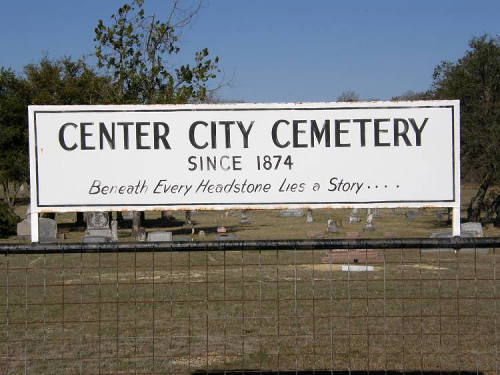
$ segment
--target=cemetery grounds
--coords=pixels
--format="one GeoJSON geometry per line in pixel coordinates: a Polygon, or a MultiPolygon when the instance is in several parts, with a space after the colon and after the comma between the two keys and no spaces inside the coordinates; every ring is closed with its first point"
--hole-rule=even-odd
{"type": "MultiPolygon", "coordinates": [[[[498,353],[499,289],[500,254],[498,249],[455,251],[445,249],[430,251],[394,249],[381,250],[382,261],[372,261],[367,250],[358,250],[356,259],[340,251],[334,257],[326,250],[290,250],[183,252],[151,252],[10,255],[0,258],[0,373],[192,373],[202,370],[258,369],[263,370],[303,370],[307,369],[429,371],[469,371],[497,374],[500,361],[498,353]],[[374,272],[343,272],[340,267],[347,265],[373,265],[374,272]]],[[[430,232],[446,228],[437,224],[437,209],[418,210],[415,220],[407,220],[403,209],[384,209],[374,221],[376,231],[363,233],[364,215],[361,223],[346,224],[350,210],[326,210],[314,210],[314,222],[306,225],[304,217],[280,218],[277,211],[248,211],[249,223],[240,225],[238,213],[200,212],[192,216],[196,241],[200,229],[206,232],[205,240],[215,240],[217,225],[223,225],[239,239],[330,238],[363,237],[387,238],[410,237],[429,237],[430,232]],[[342,221],[338,233],[325,233],[326,221],[332,218],[342,221]]],[[[175,238],[191,236],[191,226],[183,225],[183,214],[174,212],[175,222],[170,228],[175,238]]],[[[64,241],[75,242],[83,233],[68,231],[64,241]]],[[[129,241],[130,229],[119,230],[119,241],[129,241]]],[[[498,237],[498,229],[486,226],[484,235],[498,237]]],[[[160,213],[148,213],[145,218],[154,223],[160,213]]],[[[73,221],[75,217],[60,215],[60,223],[73,221]]]]}

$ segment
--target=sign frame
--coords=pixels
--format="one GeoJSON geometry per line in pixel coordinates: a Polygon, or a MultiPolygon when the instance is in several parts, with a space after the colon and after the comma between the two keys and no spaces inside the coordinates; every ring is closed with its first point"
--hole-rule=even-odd
{"type": "Polygon", "coordinates": [[[325,103],[290,103],[250,104],[246,103],[236,104],[199,104],[177,105],[120,105],[74,106],[29,106],[30,185],[31,205],[31,234],[32,242],[38,242],[38,214],[45,212],[123,211],[127,210],[142,211],[206,209],[218,210],[240,208],[248,209],[305,208],[352,208],[437,207],[451,207],[453,211],[453,235],[460,236],[460,109],[458,100],[440,101],[373,102],[325,103]],[[338,110],[353,111],[357,109],[369,110],[394,109],[405,109],[407,108],[423,110],[427,109],[446,108],[451,111],[451,154],[453,174],[453,198],[445,200],[409,200],[349,201],[335,202],[319,201],[241,202],[218,203],[194,202],[184,202],[172,204],[118,204],[114,203],[98,204],[47,204],[40,201],[39,180],[40,176],[39,153],[44,151],[39,148],[40,128],[38,119],[41,114],[60,113],[74,114],[79,113],[102,113],[121,112],[142,114],[163,112],[174,113],[188,112],[192,113],[217,111],[221,113],[229,111],[242,113],[252,111],[267,111],[271,113],[287,110],[296,111],[300,113],[317,110],[338,110]]]}

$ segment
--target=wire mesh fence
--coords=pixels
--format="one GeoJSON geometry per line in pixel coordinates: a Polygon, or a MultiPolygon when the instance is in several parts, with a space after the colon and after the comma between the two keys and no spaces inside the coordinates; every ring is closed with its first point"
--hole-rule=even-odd
{"type": "Polygon", "coordinates": [[[487,242],[472,242],[477,246],[456,251],[442,246],[431,248],[432,242],[416,249],[412,241],[386,242],[346,240],[335,249],[325,249],[328,244],[314,245],[273,243],[244,245],[216,244],[201,251],[192,244],[178,244],[174,247],[129,246],[125,249],[98,246],[37,248],[3,247],[0,259],[0,374],[152,374],[269,373],[312,371],[367,371],[468,372],[494,374],[499,372],[499,300],[500,244],[498,238],[487,242]]]}

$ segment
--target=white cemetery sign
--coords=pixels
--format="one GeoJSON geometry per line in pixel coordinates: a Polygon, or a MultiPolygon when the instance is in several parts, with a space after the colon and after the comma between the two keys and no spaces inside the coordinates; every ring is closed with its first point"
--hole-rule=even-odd
{"type": "MultiPolygon", "coordinates": [[[[419,101],[403,102],[183,105],[45,106],[29,106],[31,190],[32,213],[77,211],[218,209],[354,207],[453,207],[456,219],[460,204],[459,131],[459,101],[419,101]]],[[[32,241],[37,242],[37,216],[33,216],[32,241]]],[[[459,225],[454,221],[454,233],[459,235],[459,225]]]]}

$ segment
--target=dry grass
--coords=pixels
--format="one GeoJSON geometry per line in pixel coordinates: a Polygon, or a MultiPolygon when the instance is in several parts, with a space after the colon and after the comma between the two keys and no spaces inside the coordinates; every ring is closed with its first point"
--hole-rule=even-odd
{"type": "Polygon", "coordinates": [[[178,253],[26,255],[2,257],[0,262],[0,372],[8,374],[27,373],[31,374],[152,373],[185,374],[204,369],[311,369],[477,371],[487,374],[496,372],[498,361],[498,275],[500,259],[497,249],[486,254],[418,251],[384,250],[385,262],[374,264],[375,272],[347,273],[341,271],[339,264],[324,264],[326,251],[270,251],[178,253]]]}
{"type": "MultiPolygon", "coordinates": [[[[429,209],[416,209],[417,215],[415,220],[408,220],[405,215],[406,209],[380,209],[381,216],[374,219],[375,231],[371,232],[363,232],[365,222],[366,210],[360,210],[361,223],[347,224],[350,210],[344,209],[318,209],[313,211],[314,222],[306,224],[306,217],[279,217],[279,210],[260,210],[248,211],[247,215],[250,221],[246,224],[240,224],[240,213],[236,211],[200,211],[193,214],[192,219],[195,232],[194,240],[216,240],[217,225],[224,225],[230,234],[236,235],[238,239],[292,239],[315,238],[343,238],[355,236],[365,238],[396,237],[428,237],[434,231],[450,229],[451,227],[437,221],[437,211],[445,212],[445,209],[429,209]],[[327,222],[331,218],[342,224],[337,233],[326,233],[327,222]],[[201,229],[205,232],[204,238],[198,235],[201,229]]],[[[172,232],[175,240],[181,237],[191,237],[191,226],[184,223],[184,212],[172,212],[175,220],[164,226],[159,225],[160,212],[146,212],[146,231],[166,230],[172,232]]],[[[59,232],[64,234],[66,238],[60,242],[80,242],[83,232],[71,228],[67,225],[75,221],[75,214],[57,214],[56,218],[59,224],[59,232]]],[[[131,241],[131,229],[122,227],[119,231],[119,242],[131,241]]],[[[500,236],[500,228],[488,226],[484,228],[485,236],[500,236]]],[[[0,240],[0,243],[18,241],[15,237],[0,240]]],[[[25,207],[18,207],[19,213],[27,211],[25,207]]]]}

